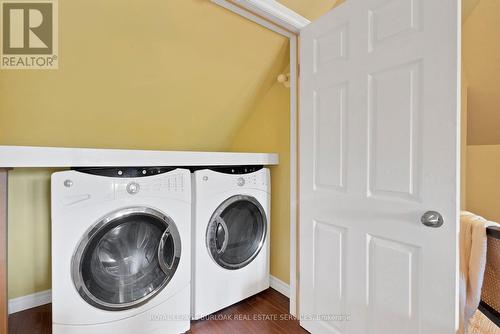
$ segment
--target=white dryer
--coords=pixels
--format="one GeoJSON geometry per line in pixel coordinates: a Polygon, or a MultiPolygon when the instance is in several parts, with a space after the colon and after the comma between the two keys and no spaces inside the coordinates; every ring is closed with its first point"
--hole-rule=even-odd
{"type": "Polygon", "coordinates": [[[269,287],[269,247],[270,225],[270,173],[268,169],[253,167],[230,167],[212,170],[208,169],[195,171],[193,175],[194,186],[193,237],[193,262],[192,299],[191,310],[193,319],[198,319],[242,300],[264,290],[269,287]]]}
{"type": "Polygon", "coordinates": [[[53,334],[163,333],[185,333],[190,328],[191,202],[191,178],[189,170],[160,168],[125,168],[121,169],[92,168],[73,171],[56,172],[52,176],[52,286],[53,334]]]}

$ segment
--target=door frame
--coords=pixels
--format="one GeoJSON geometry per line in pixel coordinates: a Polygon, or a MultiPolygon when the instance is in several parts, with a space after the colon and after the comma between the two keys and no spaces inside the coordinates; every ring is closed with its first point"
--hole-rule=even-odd
{"type": "Polygon", "coordinates": [[[298,77],[300,73],[299,53],[299,31],[311,22],[289,8],[273,0],[210,0],[214,3],[283,36],[289,38],[290,44],[290,145],[290,272],[289,297],[290,303],[289,312],[294,316],[299,315],[297,298],[299,285],[298,258],[299,245],[298,234],[298,163],[298,102],[299,90],[298,77]]]}
{"type": "Polygon", "coordinates": [[[7,279],[7,274],[8,268],[7,260],[8,252],[7,247],[8,211],[7,213],[8,205],[7,201],[8,199],[8,178],[9,168],[0,168],[0,333],[8,333],[8,302],[7,279]]]}

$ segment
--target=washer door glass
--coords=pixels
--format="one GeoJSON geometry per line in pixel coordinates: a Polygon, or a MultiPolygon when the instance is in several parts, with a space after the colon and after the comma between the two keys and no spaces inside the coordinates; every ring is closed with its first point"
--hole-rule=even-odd
{"type": "Polygon", "coordinates": [[[122,310],[136,307],[143,304],[162,290],[172,278],[177,268],[180,258],[181,247],[179,234],[174,223],[169,217],[154,209],[140,207],[136,208],[127,208],[110,214],[91,228],[81,242],[73,258],[72,269],[73,280],[80,295],[89,303],[101,309],[112,310],[122,310]]]}
{"type": "Polygon", "coordinates": [[[207,246],[210,254],[214,261],[224,268],[233,270],[241,268],[247,265],[257,256],[264,244],[267,230],[267,222],[264,210],[259,202],[253,197],[241,195],[237,195],[230,198],[223,202],[215,211],[209,223],[206,236],[207,246]]]}

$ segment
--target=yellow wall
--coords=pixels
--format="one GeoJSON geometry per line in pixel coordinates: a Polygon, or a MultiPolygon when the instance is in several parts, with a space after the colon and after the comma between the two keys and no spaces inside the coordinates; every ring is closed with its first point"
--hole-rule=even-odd
{"type": "Polygon", "coordinates": [[[50,261],[50,237],[51,233],[50,224],[50,180],[51,170],[39,169],[16,169],[10,172],[8,194],[10,200],[8,206],[9,235],[8,244],[8,254],[9,258],[8,269],[8,286],[10,298],[18,297],[51,288],[50,276],[51,272],[50,261]]]}
{"type": "Polygon", "coordinates": [[[500,144],[500,114],[497,109],[500,103],[500,0],[480,0],[465,21],[463,28],[463,60],[469,83],[468,97],[469,113],[468,143],[472,145],[483,145],[500,144]]]}
{"type": "Polygon", "coordinates": [[[462,121],[467,123],[468,132],[463,134],[462,139],[468,143],[466,156],[462,155],[462,169],[466,171],[465,180],[462,176],[462,200],[465,200],[465,209],[483,216],[487,219],[500,222],[500,128],[500,114],[497,109],[500,104],[500,42],[500,2],[496,0],[464,0],[463,6],[465,17],[462,31],[463,35],[462,46],[464,74],[466,80],[462,88],[462,121]]]}
{"type": "MultiPolygon", "coordinates": [[[[22,70],[0,71],[0,145],[167,149],[169,150],[234,150],[233,138],[239,138],[239,129],[247,129],[246,122],[257,111],[255,102],[263,99],[271,103],[274,98],[280,108],[288,108],[282,103],[281,96],[269,94],[276,76],[288,61],[288,40],[205,0],[73,0],[59,1],[59,71],[22,70]]],[[[50,288],[49,170],[14,170],[10,178],[10,203],[9,203],[9,299],[50,288]]],[[[273,201],[273,211],[280,212],[287,201],[288,178],[279,176],[286,172],[273,170],[273,186],[280,191],[273,201]]],[[[274,144],[265,147],[253,140],[267,135],[270,128],[255,128],[255,137],[247,137],[246,149],[272,151],[274,144]]],[[[288,267],[288,247],[278,247],[279,257],[273,260],[272,275],[282,267],[276,262],[283,260],[288,267]]],[[[277,245],[288,243],[288,235],[272,235],[277,245]]],[[[280,123],[270,116],[277,132],[284,136],[280,123]]],[[[278,227],[270,227],[278,232],[286,217],[276,219],[278,227]]],[[[287,281],[287,277],[280,270],[277,275],[287,281]]],[[[287,163],[286,157],[282,157],[282,165],[287,163]]],[[[244,141],[235,139],[242,146],[244,141]]]]}
{"type": "Polygon", "coordinates": [[[461,195],[460,193],[461,202],[460,200],[461,209],[466,209],[467,197],[466,198],[467,192],[466,190],[467,186],[466,180],[467,162],[467,133],[468,125],[467,127],[468,109],[468,98],[467,100],[468,92],[468,83],[467,78],[465,73],[462,68],[461,93],[461,148],[460,153],[461,159],[460,165],[461,174],[460,185],[461,195]]]}
{"type": "Polygon", "coordinates": [[[256,105],[249,117],[232,140],[231,151],[249,151],[278,152],[280,156],[280,165],[271,168],[272,181],[271,212],[271,274],[289,284],[290,274],[290,252],[290,182],[290,129],[289,125],[290,113],[290,89],[274,81],[268,92],[256,105]]]}
{"type": "Polygon", "coordinates": [[[500,145],[468,145],[467,173],[467,210],[483,216],[489,220],[500,222],[500,145]]]}

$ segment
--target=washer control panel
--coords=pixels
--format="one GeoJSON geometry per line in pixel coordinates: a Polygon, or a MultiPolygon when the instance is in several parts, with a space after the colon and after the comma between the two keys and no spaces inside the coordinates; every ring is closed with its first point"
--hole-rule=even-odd
{"type": "Polygon", "coordinates": [[[243,177],[239,177],[237,180],[237,185],[241,187],[242,186],[244,186],[246,182],[244,178],[243,177]]]}
{"type": "Polygon", "coordinates": [[[185,169],[180,169],[165,173],[158,175],[151,175],[147,177],[128,178],[122,177],[97,177],[89,175],[91,173],[81,173],[77,170],[53,173],[52,180],[53,191],[57,190],[60,195],[59,203],[65,206],[82,205],[87,205],[92,202],[104,202],[116,200],[129,200],[149,197],[178,199],[184,201],[191,201],[190,175],[189,171],[185,169]]]}
{"type": "Polygon", "coordinates": [[[76,171],[88,174],[103,176],[125,178],[137,178],[144,177],[166,173],[175,169],[175,167],[80,167],[78,168],[74,168],[76,171]]]}
{"type": "Polygon", "coordinates": [[[182,174],[171,174],[161,177],[156,177],[152,180],[147,178],[140,178],[127,182],[115,181],[115,194],[116,198],[121,198],[131,196],[135,196],[139,194],[142,196],[160,196],[165,194],[166,192],[171,193],[180,193],[184,192],[184,178],[182,174]]]}

